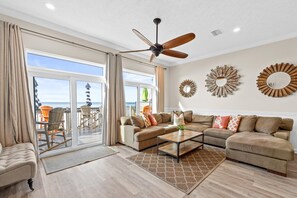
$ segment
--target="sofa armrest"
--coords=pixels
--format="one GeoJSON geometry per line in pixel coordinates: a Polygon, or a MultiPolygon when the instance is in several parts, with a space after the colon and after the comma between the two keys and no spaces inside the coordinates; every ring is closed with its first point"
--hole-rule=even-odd
{"type": "Polygon", "coordinates": [[[276,137],[286,140],[289,140],[290,136],[290,131],[278,131],[274,133],[273,136],[276,137]]]}
{"type": "Polygon", "coordinates": [[[134,134],[142,130],[138,127],[130,125],[121,125],[120,128],[120,132],[118,138],[118,142],[119,142],[126,145],[133,147],[134,139],[134,134]]]}

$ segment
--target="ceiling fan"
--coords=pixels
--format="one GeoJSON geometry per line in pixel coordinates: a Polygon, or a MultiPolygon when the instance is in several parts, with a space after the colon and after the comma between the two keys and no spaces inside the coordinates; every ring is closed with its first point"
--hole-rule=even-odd
{"type": "Polygon", "coordinates": [[[170,49],[184,44],[194,39],[195,38],[195,34],[193,33],[189,33],[173,39],[162,44],[158,44],[158,25],[160,24],[161,20],[160,18],[156,18],[152,21],[156,24],[156,43],[154,44],[150,41],[138,31],[136,29],[132,29],[133,32],[142,40],[147,44],[151,47],[150,48],[141,50],[123,51],[119,52],[122,53],[127,53],[138,52],[149,51],[153,52],[150,58],[150,62],[152,62],[154,58],[158,57],[161,53],[162,54],[173,57],[180,58],[185,58],[189,55],[186,53],[170,49]]]}

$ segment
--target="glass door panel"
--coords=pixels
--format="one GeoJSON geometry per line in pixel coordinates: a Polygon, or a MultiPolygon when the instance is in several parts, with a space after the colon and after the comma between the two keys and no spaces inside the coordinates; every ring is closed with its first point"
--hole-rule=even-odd
{"type": "Polygon", "coordinates": [[[68,80],[64,80],[49,78],[33,77],[34,93],[34,103],[35,117],[37,126],[37,136],[39,149],[40,153],[43,153],[52,150],[67,148],[72,146],[72,134],[71,121],[70,88],[70,83],[68,80]]]}
{"type": "Polygon", "coordinates": [[[78,144],[86,144],[96,142],[102,143],[103,137],[103,102],[102,104],[103,98],[103,83],[97,83],[82,81],[76,81],[77,93],[77,122],[78,144]]]}
{"type": "Polygon", "coordinates": [[[137,111],[138,92],[138,88],[135,86],[125,86],[125,93],[126,109],[126,115],[128,116],[135,115],[137,111]]]}

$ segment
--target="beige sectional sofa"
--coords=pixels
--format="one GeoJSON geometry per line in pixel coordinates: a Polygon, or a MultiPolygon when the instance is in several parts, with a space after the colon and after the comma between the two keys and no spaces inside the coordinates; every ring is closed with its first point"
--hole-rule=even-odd
{"type": "MultiPolygon", "coordinates": [[[[204,143],[226,148],[226,156],[227,158],[251,164],[265,168],[273,172],[277,172],[285,176],[287,172],[287,161],[294,160],[294,151],[292,146],[288,140],[293,126],[293,119],[274,117],[261,117],[253,115],[243,115],[237,132],[235,132],[225,129],[212,128],[215,116],[211,115],[192,115],[191,111],[187,111],[185,115],[186,129],[205,133],[204,134],[204,143]]],[[[162,113],[158,114],[153,114],[159,125],[146,128],[142,128],[132,125],[130,117],[122,117],[120,130],[118,134],[118,142],[131,147],[139,151],[156,145],[157,141],[157,136],[160,135],[173,132],[179,130],[171,123],[171,113],[162,113]]]]}

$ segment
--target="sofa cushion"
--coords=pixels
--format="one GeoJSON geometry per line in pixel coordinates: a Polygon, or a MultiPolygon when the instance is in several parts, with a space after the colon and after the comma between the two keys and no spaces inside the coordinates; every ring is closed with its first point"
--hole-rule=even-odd
{"type": "Polygon", "coordinates": [[[279,127],[281,130],[292,131],[293,126],[294,122],[294,120],[289,118],[283,118],[279,127]]]}
{"type": "Polygon", "coordinates": [[[162,115],[160,114],[153,114],[153,115],[155,118],[158,124],[161,124],[162,122],[162,115]]]}
{"type": "Polygon", "coordinates": [[[193,111],[191,110],[187,110],[189,111],[184,111],[183,114],[184,114],[184,118],[185,122],[189,123],[192,122],[193,111]]]}
{"type": "Polygon", "coordinates": [[[204,125],[206,125],[210,127],[212,126],[212,124],[214,116],[210,115],[193,115],[192,118],[192,122],[194,123],[198,123],[204,125]]]}
{"type": "Polygon", "coordinates": [[[255,131],[270,134],[275,133],[279,128],[279,126],[281,122],[281,118],[279,117],[258,117],[255,127],[255,131]]]}
{"type": "Polygon", "coordinates": [[[230,118],[230,116],[216,116],[215,120],[213,124],[213,128],[226,129],[228,125],[230,118]]]}
{"type": "Polygon", "coordinates": [[[172,123],[161,123],[163,124],[159,124],[158,126],[164,128],[165,129],[165,133],[169,133],[174,132],[178,130],[177,126],[172,125],[172,123]]]}
{"type": "Polygon", "coordinates": [[[240,122],[241,116],[230,116],[230,121],[229,121],[227,129],[233,131],[233,132],[237,132],[240,122]]]}
{"type": "Polygon", "coordinates": [[[279,131],[278,131],[274,133],[273,134],[274,137],[277,137],[285,140],[289,140],[290,135],[290,131],[287,131],[281,130],[279,131]]]}
{"type": "Polygon", "coordinates": [[[121,120],[121,125],[132,125],[131,121],[130,116],[122,116],[120,120],[121,120]]]}
{"type": "Polygon", "coordinates": [[[171,121],[173,124],[174,120],[174,114],[178,116],[179,116],[184,112],[180,111],[172,111],[171,114],[171,121]]]}
{"type": "Polygon", "coordinates": [[[162,123],[166,123],[171,122],[171,114],[169,113],[161,113],[162,119],[162,123]]]}
{"type": "Polygon", "coordinates": [[[156,120],[155,116],[154,116],[150,113],[149,112],[148,117],[150,121],[152,126],[157,126],[158,124],[157,120],[156,120]]]}
{"type": "Polygon", "coordinates": [[[131,116],[131,121],[132,125],[133,125],[142,129],[143,128],[145,127],[145,124],[141,116],[131,116]]]}
{"type": "Polygon", "coordinates": [[[165,129],[161,127],[157,126],[151,126],[151,127],[143,129],[139,132],[135,133],[134,136],[135,141],[139,141],[138,142],[153,138],[157,137],[157,136],[165,134],[165,129]]]}
{"type": "Polygon", "coordinates": [[[204,130],[204,134],[205,136],[209,136],[223,139],[226,139],[234,134],[234,132],[230,130],[225,129],[209,128],[204,130]]]}
{"type": "Polygon", "coordinates": [[[250,132],[254,131],[255,125],[257,120],[257,116],[255,115],[249,115],[245,116],[241,116],[241,119],[240,124],[238,130],[240,132],[250,132]]]}
{"type": "Polygon", "coordinates": [[[280,138],[274,137],[268,134],[263,133],[249,132],[240,132],[242,133],[237,133],[228,138],[226,142],[226,148],[231,149],[242,151],[255,154],[261,155],[278,159],[287,160],[293,160],[294,158],[294,151],[292,145],[286,140],[280,138]]]}
{"type": "Polygon", "coordinates": [[[177,126],[181,125],[185,125],[185,122],[183,113],[179,115],[179,116],[175,114],[174,115],[173,125],[177,126]]]}
{"type": "Polygon", "coordinates": [[[146,128],[150,127],[152,125],[148,115],[149,114],[144,112],[140,114],[144,122],[146,128]]]}
{"type": "Polygon", "coordinates": [[[197,123],[188,123],[190,124],[186,124],[185,128],[188,130],[196,131],[198,132],[202,132],[206,129],[210,127],[207,125],[205,125],[197,123]]]}

